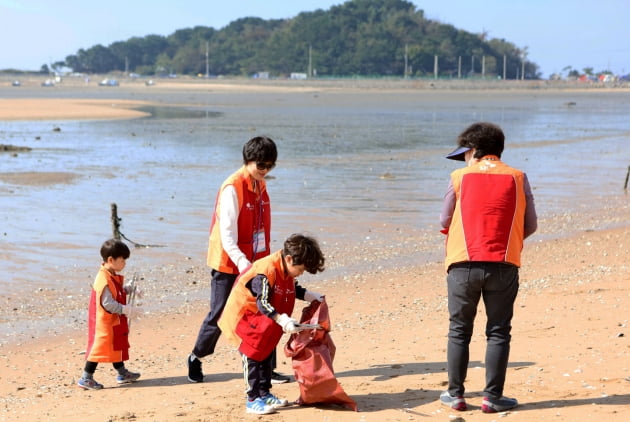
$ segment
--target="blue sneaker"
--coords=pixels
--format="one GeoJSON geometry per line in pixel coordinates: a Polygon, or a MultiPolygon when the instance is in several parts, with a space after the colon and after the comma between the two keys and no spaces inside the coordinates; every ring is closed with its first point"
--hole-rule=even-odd
{"type": "Polygon", "coordinates": [[[141,374],[139,373],[135,373],[128,370],[127,370],[125,374],[121,375],[117,375],[116,380],[118,384],[122,384],[131,383],[136,381],[140,378],[141,374]]]}
{"type": "Polygon", "coordinates": [[[252,401],[248,399],[246,401],[246,413],[262,415],[268,414],[275,413],[275,409],[272,407],[266,404],[264,400],[260,397],[259,397],[252,401]]]}
{"type": "Polygon", "coordinates": [[[90,378],[85,378],[81,377],[77,382],[77,385],[82,388],[88,390],[98,390],[103,389],[103,385],[95,381],[94,379],[90,378]]]}
{"type": "Polygon", "coordinates": [[[288,406],[288,401],[285,399],[281,399],[269,392],[264,396],[261,397],[265,404],[275,409],[288,406]]]}
{"type": "Polygon", "coordinates": [[[448,391],[444,391],[440,396],[441,403],[455,410],[459,411],[463,411],[467,410],[467,405],[463,396],[451,396],[448,391]]]}
{"type": "Polygon", "coordinates": [[[498,399],[491,399],[485,396],[482,401],[481,410],[485,413],[494,413],[501,412],[509,410],[518,406],[518,401],[513,398],[502,397],[498,399]]]}

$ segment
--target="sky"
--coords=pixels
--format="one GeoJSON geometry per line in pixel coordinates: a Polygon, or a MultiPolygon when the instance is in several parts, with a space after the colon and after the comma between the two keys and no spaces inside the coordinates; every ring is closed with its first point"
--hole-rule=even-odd
{"type": "MultiPolygon", "coordinates": [[[[68,56],[98,44],[107,46],[114,42],[152,34],[167,36],[180,29],[204,26],[220,29],[237,19],[245,17],[259,17],[265,19],[283,19],[293,17],[300,13],[341,5],[345,1],[311,0],[234,0],[230,1],[198,0],[109,0],[98,2],[79,0],[0,0],[0,69],[39,70],[42,65],[64,60],[68,56]]],[[[588,67],[596,71],[609,70],[616,74],[630,74],[630,5],[630,0],[426,0],[412,0],[413,4],[424,12],[426,18],[439,21],[473,33],[486,32],[489,38],[504,39],[522,49],[527,48],[528,60],[538,64],[543,77],[547,78],[553,73],[561,73],[567,67],[580,71],[588,67]]]]}

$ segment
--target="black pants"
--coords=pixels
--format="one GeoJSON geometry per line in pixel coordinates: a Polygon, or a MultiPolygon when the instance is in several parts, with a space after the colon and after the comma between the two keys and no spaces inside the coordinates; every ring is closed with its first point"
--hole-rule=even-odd
{"type": "Polygon", "coordinates": [[[200,358],[214,353],[215,348],[221,333],[217,323],[225,307],[227,300],[237,276],[236,274],[230,274],[212,270],[211,288],[210,295],[210,311],[201,325],[193,351],[194,355],[200,358]]]}
{"type": "MultiPolygon", "coordinates": [[[[94,374],[97,368],[98,364],[98,362],[96,362],[86,361],[84,369],[84,371],[90,374],[94,374]]],[[[124,362],[115,362],[114,364],[113,362],[113,367],[117,370],[118,370],[123,367],[124,367],[124,362]]]]}
{"type": "MultiPolygon", "coordinates": [[[[210,311],[204,320],[200,328],[196,342],[192,352],[196,357],[201,358],[213,354],[217,343],[222,332],[217,325],[219,319],[225,307],[229,295],[236,279],[237,275],[212,270],[211,288],[210,295],[210,311]]],[[[274,349],[272,356],[272,369],[276,369],[276,353],[274,349]]]]}
{"type": "Polygon", "coordinates": [[[254,400],[258,397],[262,397],[269,393],[271,388],[272,358],[275,354],[275,352],[270,354],[267,358],[262,361],[257,361],[242,354],[243,364],[243,372],[247,387],[247,394],[248,400],[254,400]]]}
{"type": "Polygon", "coordinates": [[[518,266],[503,263],[481,262],[467,262],[453,265],[449,268],[447,279],[448,289],[449,329],[447,355],[448,365],[449,393],[453,396],[462,396],[465,390],[464,386],[469,360],[469,348],[479,299],[483,297],[487,318],[485,333],[487,341],[485,358],[486,380],[484,395],[492,399],[500,398],[503,394],[510,348],[511,334],[511,323],[514,305],[519,286],[518,266]]]}

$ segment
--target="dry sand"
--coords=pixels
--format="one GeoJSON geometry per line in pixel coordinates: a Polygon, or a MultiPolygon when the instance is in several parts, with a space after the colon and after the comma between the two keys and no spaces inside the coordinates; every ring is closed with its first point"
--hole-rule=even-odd
{"type": "Polygon", "coordinates": [[[149,114],[132,109],[142,106],[144,102],[123,100],[114,101],[93,99],[89,100],[73,99],[38,99],[0,99],[0,120],[58,120],[121,119],[141,117],[149,114]]]}
{"type": "MultiPolygon", "coordinates": [[[[569,224],[561,218],[540,221],[541,231],[550,226],[559,227],[560,236],[534,235],[525,245],[520,291],[514,320],[512,347],[505,394],[519,399],[521,405],[512,411],[488,416],[479,410],[484,380],[484,319],[482,306],[471,346],[471,359],[466,395],[470,410],[458,413],[440,405],[438,397],[446,384],[446,337],[448,326],[444,269],[439,261],[418,267],[412,262],[396,271],[371,268],[368,261],[364,271],[332,279],[323,274],[310,288],[327,295],[333,327],[332,337],[337,346],[334,368],[343,388],[358,403],[359,413],[332,407],[290,407],[263,418],[244,414],[244,385],[239,373],[239,356],[221,339],[216,354],[204,360],[205,384],[188,384],[185,362],[207,308],[207,294],[193,290],[190,302],[176,305],[163,314],[148,314],[133,322],[129,368],[143,373],[139,383],[117,387],[111,365],[100,365],[95,377],[106,389],[93,392],[75,387],[83,365],[86,332],[83,321],[55,328],[43,335],[0,344],[0,421],[235,421],[239,420],[302,421],[620,421],[630,420],[630,349],[628,324],[630,304],[630,209],[624,200],[597,215],[584,215],[569,224]]],[[[291,400],[298,398],[299,389],[295,382],[274,386],[273,393],[291,400]]],[[[113,118],[110,106],[91,101],[94,118],[113,118]]],[[[9,318],[18,307],[9,297],[2,302],[3,318],[9,318]]],[[[180,277],[186,277],[190,263],[181,258],[173,264],[180,277]]],[[[290,361],[280,355],[279,372],[291,373],[290,361]]],[[[54,109],[72,108],[72,102],[59,101],[54,109]]],[[[32,319],[42,318],[42,310],[30,309],[32,319]]],[[[148,292],[145,303],[155,299],[156,292],[148,292]]],[[[390,253],[405,246],[392,242],[390,253]]],[[[10,100],[13,110],[25,104],[10,100]]],[[[127,113],[126,109],[115,107],[117,112],[127,113]]],[[[207,281],[206,275],[194,275],[207,281]]]]}

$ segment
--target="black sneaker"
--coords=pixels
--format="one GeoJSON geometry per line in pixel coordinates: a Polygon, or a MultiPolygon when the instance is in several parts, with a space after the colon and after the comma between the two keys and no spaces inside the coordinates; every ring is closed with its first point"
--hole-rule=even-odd
{"type": "Polygon", "coordinates": [[[518,404],[517,400],[513,398],[502,397],[498,399],[489,399],[488,397],[484,397],[482,401],[481,410],[485,413],[494,413],[506,411],[516,407],[518,404]]]}
{"type": "Polygon", "coordinates": [[[283,375],[273,371],[272,374],[271,379],[271,383],[274,384],[281,384],[289,382],[291,380],[290,376],[283,375]]]}
{"type": "Polygon", "coordinates": [[[192,360],[192,354],[187,357],[188,374],[188,378],[189,382],[194,383],[199,383],[203,382],[204,376],[202,372],[202,364],[200,360],[195,357],[192,360]]]}

